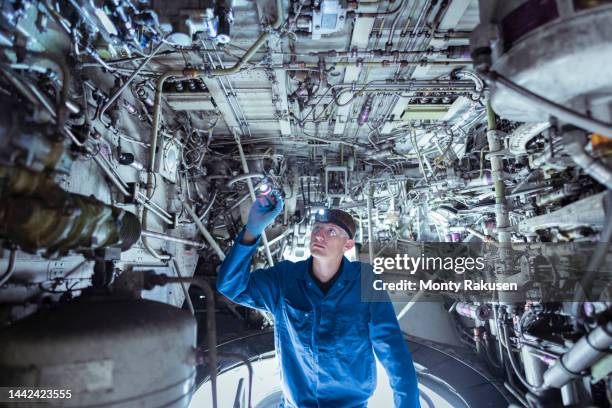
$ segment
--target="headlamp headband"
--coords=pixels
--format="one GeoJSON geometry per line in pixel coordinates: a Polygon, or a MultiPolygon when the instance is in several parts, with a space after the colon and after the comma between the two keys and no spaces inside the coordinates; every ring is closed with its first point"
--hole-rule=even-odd
{"type": "Polygon", "coordinates": [[[334,212],[328,209],[319,209],[315,215],[315,222],[328,223],[336,225],[346,231],[349,237],[349,239],[353,239],[353,234],[349,227],[337,217],[334,214],[334,212]]]}

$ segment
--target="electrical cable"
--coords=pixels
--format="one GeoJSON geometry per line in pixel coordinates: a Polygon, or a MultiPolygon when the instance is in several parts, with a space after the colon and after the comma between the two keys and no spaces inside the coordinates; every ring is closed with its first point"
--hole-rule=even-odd
{"type": "Polygon", "coordinates": [[[543,386],[535,386],[529,383],[520,372],[518,365],[514,358],[509,339],[507,331],[507,325],[503,322],[499,322],[502,326],[502,331],[504,339],[504,344],[503,344],[507,351],[507,354],[513,370],[516,376],[519,380],[529,391],[533,393],[537,393],[547,388],[543,386]]]}

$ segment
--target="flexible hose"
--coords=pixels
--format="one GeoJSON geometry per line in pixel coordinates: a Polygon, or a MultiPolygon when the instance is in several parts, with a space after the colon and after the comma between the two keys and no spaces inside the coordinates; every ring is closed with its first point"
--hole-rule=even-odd
{"type": "Polygon", "coordinates": [[[612,124],[604,122],[568,108],[542,97],[515,83],[495,71],[485,71],[480,74],[492,82],[493,82],[531,102],[547,113],[564,121],[573,124],[578,127],[606,136],[612,137],[612,124]]]}

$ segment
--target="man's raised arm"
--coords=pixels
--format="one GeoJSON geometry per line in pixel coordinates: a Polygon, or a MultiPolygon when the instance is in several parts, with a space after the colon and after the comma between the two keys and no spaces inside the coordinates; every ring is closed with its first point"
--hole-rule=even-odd
{"type": "Polygon", "coordinates": [[[273,313],[279,297],[282,265],[277,265],[271,268],[257,270],[250,274],[250,269],[253,255],[257,249],[259,239],[264,229],[273,222],[276,216],[283,210],[283,200],[277,192],[273,192],[274,200],[265,202],[258,200],[253,203],[245,229],[238,235],[232,248],[222,264],[219,271],[217,281],[217,290],[225,296],[235,302],[246,306],[268,311],[273,313]]]}

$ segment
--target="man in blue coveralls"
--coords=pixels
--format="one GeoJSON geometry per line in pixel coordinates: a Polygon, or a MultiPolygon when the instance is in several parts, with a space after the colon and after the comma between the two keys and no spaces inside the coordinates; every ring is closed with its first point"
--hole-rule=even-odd
{"type": "Polygon", "coordinates": [[[280,407],[360,408],[365,407],[376,386],[376,373],[374,353],[386,369],[393,389],[396,408],[420,408],[417,379],[411,355],[404,340],[387,293],[380,292],[378,302],[362,302],[361,281],[371,282],[374,276],[370,265],[349,261],[343,254],[354,247],[355,222],[349,214],[340,210],[324,210],[317,214],[311,236],[310,248],[311,258],[295,263],[286,260],[270,268],[250,271],[253,255],[257,248],[260,235],[282,210],[284,201],[275,190],[271,201],[256,200],[251,208],[246,227],[238,236],[233,247],[221,266],[218,276],[217,287],[218,291],[238,304],[270,312],[275,318],[275,345],[281,368],[283,398],[280,407]]]}

